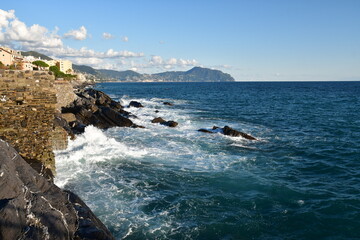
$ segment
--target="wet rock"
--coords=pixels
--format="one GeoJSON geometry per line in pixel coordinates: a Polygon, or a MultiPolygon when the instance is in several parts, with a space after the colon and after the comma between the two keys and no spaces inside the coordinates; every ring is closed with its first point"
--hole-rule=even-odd
{"type": "Polygon", "coordinates": [[[153,112],[158,113],[159,113],[159,110],[156,110],[153,112]]]}
{"type": "Polygon", "coordinates": [[[128,117],[136,118],[136,116],[124,110],[121,104],[113,100],[103,92],[92,89],[81,89],[75,92],[78,96],[76,100],[67,106],[62,108],[62,114],[66,117],[71,128],[74,134],[82,133],[87,125],[92,125],[102,129],[106,129],[112,127],[139,127],[132,122],[128,117]],[[76,121],[73,120],[75,115],[76,121]]]}
{"type": "Polygon", "coordinates": [[[178,123],[174,121],[166,121],[159,124],[164,125],[170,127],[174,127],[178,126],[178,123]]]}
{"type": "Polygon", "coordinates": [[[158,118],[155,118],[150,122],[155,123],[160,123],[162,125],[170,127],[175,127],[179,124],[177,122],[173,121],[167,121],[160,117],[156,117],[158,118]]]}
{"type": "Polygon", "coordinates": [[[249,140],[257,140],[257,139],[250,135],[236,130],[231,128],[227,126],[226,125],[223,129],[223,134],[226,135],[234,137],[242,137],[249,140]]]}
{"type": "Polygon", "coordinates": [[[63,191],[51,182],[40,175],[22,159],[14,149],[5,142],[0,139],[0,239],[4,240],[23,239],[57,239],[61,240],[74,239],[90,239],[109,240],[114,239],[109,231],[82,201],[74,194],[70,192],[63,191]],[[86,220],[86,224],[82,223],[86,220]]]}
{"type": "Polygon", "coordinates": [[[198,129],[199,132],[209,133],[213,133],[215,132],[205,129],[198,129]]]}
{"type": "Polygon", "coordinates": [[[168,102],[163,102],[163,104],[169,106],[173,106],[175,104],[168,102]]]}
{"type": "Polygon", "coordinates": [[[159,117],[155,118],[150,122],[155,123],[161,123],[166,122],[163,118],[159,117]]]}
{"type": "Polygon", "coordinates": [[[198,129],[199,132],[210,133],[217,133],[219,132],[225,135],[235,137],[242,137],[249,140],[257,140],[256,138],[250,135],[236,130],[229,127],[230,126],[225,126],[224,128],[216,127],[218,126],[213,126],[213,128],[211,130],[207,129],[198,129]]]}
{"type": "Polygon", "coordinates": [[[140,102],[135,101],[131,101],[129,104],[129,107],[141,108],[144,107],[140,102]]]}

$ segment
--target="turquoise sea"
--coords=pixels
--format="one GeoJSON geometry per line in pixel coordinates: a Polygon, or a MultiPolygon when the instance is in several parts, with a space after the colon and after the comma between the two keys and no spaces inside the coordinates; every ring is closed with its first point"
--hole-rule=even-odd
{"type": "Polygon", "coordinates": [[[126,106],[133,100],[141,102],[145,108],[127,108],[139,118],[131,119],[146,129],[114,128],[103,131],[90,126],[76,140],[71,141],[67,150],[56,152],[57,170],[56,183],[61,187],[72,190],[84,200],[111,231],[117,239],[273,239],[360,239],[360,82],[234,82],[230,83],[106,83],[95,85],[96,89],[103,91],[126,106]],[[260,141],[253,141],[216,134],[199,133],[198,128],[210,128],[215,125],[222,127],[226,125],[254,136],[260,141]],[[171,128],[149,122],[156,117],[178,121],[179,127],[171,128]],[[162,101],[172,102],[175,106],[165,106],[162,101]]]}

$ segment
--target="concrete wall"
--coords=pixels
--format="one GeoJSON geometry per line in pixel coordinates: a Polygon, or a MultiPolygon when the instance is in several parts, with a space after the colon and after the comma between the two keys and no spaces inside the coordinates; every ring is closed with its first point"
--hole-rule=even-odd
{"type": "Polygon", "coordinates": [[[52,133],[54,129],[54,118],[56,102],[56,92],[54,88],[54,84],[55,76],[48,72],[0,70],[0,138],[7,141],[16,149],[23,158],[29,162],[40,162],[47,168],[54,172],[55,168],[55,163],[52,144],[52,133]]]}

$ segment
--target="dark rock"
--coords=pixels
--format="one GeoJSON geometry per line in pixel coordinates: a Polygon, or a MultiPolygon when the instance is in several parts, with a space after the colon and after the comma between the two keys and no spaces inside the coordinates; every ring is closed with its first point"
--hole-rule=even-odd
{"type": "Polygon", "coordinates": [[[134,124],[133,123],[130,119],[124,117],[118,112],[108,107],[101,107],[98,112],[95,113],[98,118],[101,119],[109,125],[103,128],[105,128],[117,126],[122,127],[130,127],[134,124]]]}
{"type": "Polygon", "coordinates": [[[168,102],[163,102],[164,105],[173,106],[175,104],[168,102]]]}
{"type": "Polygon", "coordinates": [[[162,125],[170,127],[175,127],[179,124],[177,122],[173,121],[166,121],[162,118],[160,117],[156,117],[158,118],[155,118],[150,122],[155,123],[160,123],[162,125]]]}
{"type": "Polygon", "coordinates": [[[166,122],[163,118],[159,117],[155,118],[150,122],[155,123],[161,123],[166,122]]]}
{"type": "Polygon", "coordinates": [[[63,191],[51,182],[41,176],[20,157],[16,151],[5,142],[0,139],[0,239],[5,240],[20,239],[24,239],[28,240],[33,239],[97,239],[101,240],[110,239],[114,239],[109,231],[91,211],[75,194],[63,191]],[[86,221],[86,225],[82,223],[86,221]]]}
{"type": "Polygon", "coordinates": [[[256,138],[252,137],[252,136],[242,132],[240,132],[231,128],[227,126],[226,125],[223,129],[223,134],[226,135],[235,137],[239,137],[239,136],[249,140],[257,140],[256,138]]]}
{"type": "Polygon", "coordinates": [[[135,101],[131,101],[129,104],[129,107],[133,107],[140,108],[145,107],[139,102],[135,101]]]}
{"type": "Polygon", "coordinates": [[[200,132],[209,133],[215,133],[219,132],[225,135],[235,137],[242,137],[249,140],[257,140],[256,138],[248,134],[238,131],[227,126],[226,126],[223,128],[221,128],[216,126],[212,126],[214,127],[210,130],[206,129],[201,129],[197,130],[200,132]]]}
{"type": "Polygon", "coordinates": [[[166,122],[162,122],[159,124],[164,125],[170,127],[174,127],[178,126],[178,123],[174,121],[164,121],[166,122]]]}
{"type": "Polygon", "coordinates": [[[77,121],[68,122],[71,128],[71,131],[75,134],[82,133],[85,127],[89,125],[93,125],[97,127],[102,129],[106,129],[112,127],[141,127],[134,124],[128,117],[136,118],[136,116],[124,110],[121,104],[113,100],[103,92],[92,89],[78,89],[76,92],[78,98],[73,102],[67,106],[62,108],[62,113],[66,114],[70,113],[75,115],[77,121]]]}
{"type": "Polygon", "coordinates": [[[215,132],[205,129],[198,129],[199,132],[209,133],[213,133],[215,132]]]}
{"type": "Polygon", "coordinates": [[[155,110],[155,113],[159,113],[159,110],[155,110]]]}

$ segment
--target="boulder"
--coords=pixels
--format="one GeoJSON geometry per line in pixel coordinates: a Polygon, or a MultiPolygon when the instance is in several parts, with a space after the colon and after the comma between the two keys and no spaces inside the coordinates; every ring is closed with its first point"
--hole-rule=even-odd
{"type": "Polygon", "coordinates": [[[102,129],[106,129],[112,127],[141,127],[134,124],[129,118],[130,117],[136,118],[136,116],[124,110],[121,104],[113,100],[103,92],[92,89],[80,89],[76,91],[77,99],[67,106],[62,108],[62,115],[64,119],[66,119],[74,135],[75,134],[82,133],[87,125],[93,125],[97,127],[102,129]]]}
{"type": "Polygon", "coordinates": [[[250,135],[233,129],[227,126],[226,125],[223,129],[223,134],[226,135],[234,137],[239,137],[239,136],[249,140],[257,140],[257,139],[250,135]]]}
{"type": "Polygon", "coordinates": [[[141,108],[144,107],[140,102],[135,101],[131,101],[129,104],[129,107],[141,108]]]}
{"type": "Polygon", "coordinates": [[[57,239],[61,240],[74,239],[89,239],[110,240],[114,239],[110,232],[82,201],[74,194],[68,191],[64,191],[40,175],[22,159],[16,151],[4,141],[0,140],[0,239],[4,240],[21,239],[57,239]]]}
{"type": "Polygon", "coordinates": [[[160,117],[156,117],[158,118],[155,118],[150,122],[155,123],[160,123],[162,125],[170,127],[175,127],[179,124],[177,122],[173,121],[167,121],[160,117]]]}
{"type": "Polygon", "coordinates": [[[166,122],[163,118],[159,117],[155,118],[150,122],[155,123],[161,123],[166,122]]]}
{"type": "Polygon", "coordinates": [[[174,121],[166,121],[159,124],[164,125],[170,127],[174,127],[178,126],[178,123],[174,121]]]}
{"type": "Polygon", "coordinates": [[[236,130],[229,127],[230,126],[226,126],[223,128],[218,127],[216,126],[212,126],[214,127],[210,130],[206,129],[198,129],[199,132],[210,133],[215,133],[219,132],[225,135],[235,137],[242,137],[249,140],[257,140],[256,138],[250,135],[236,130]]]}

